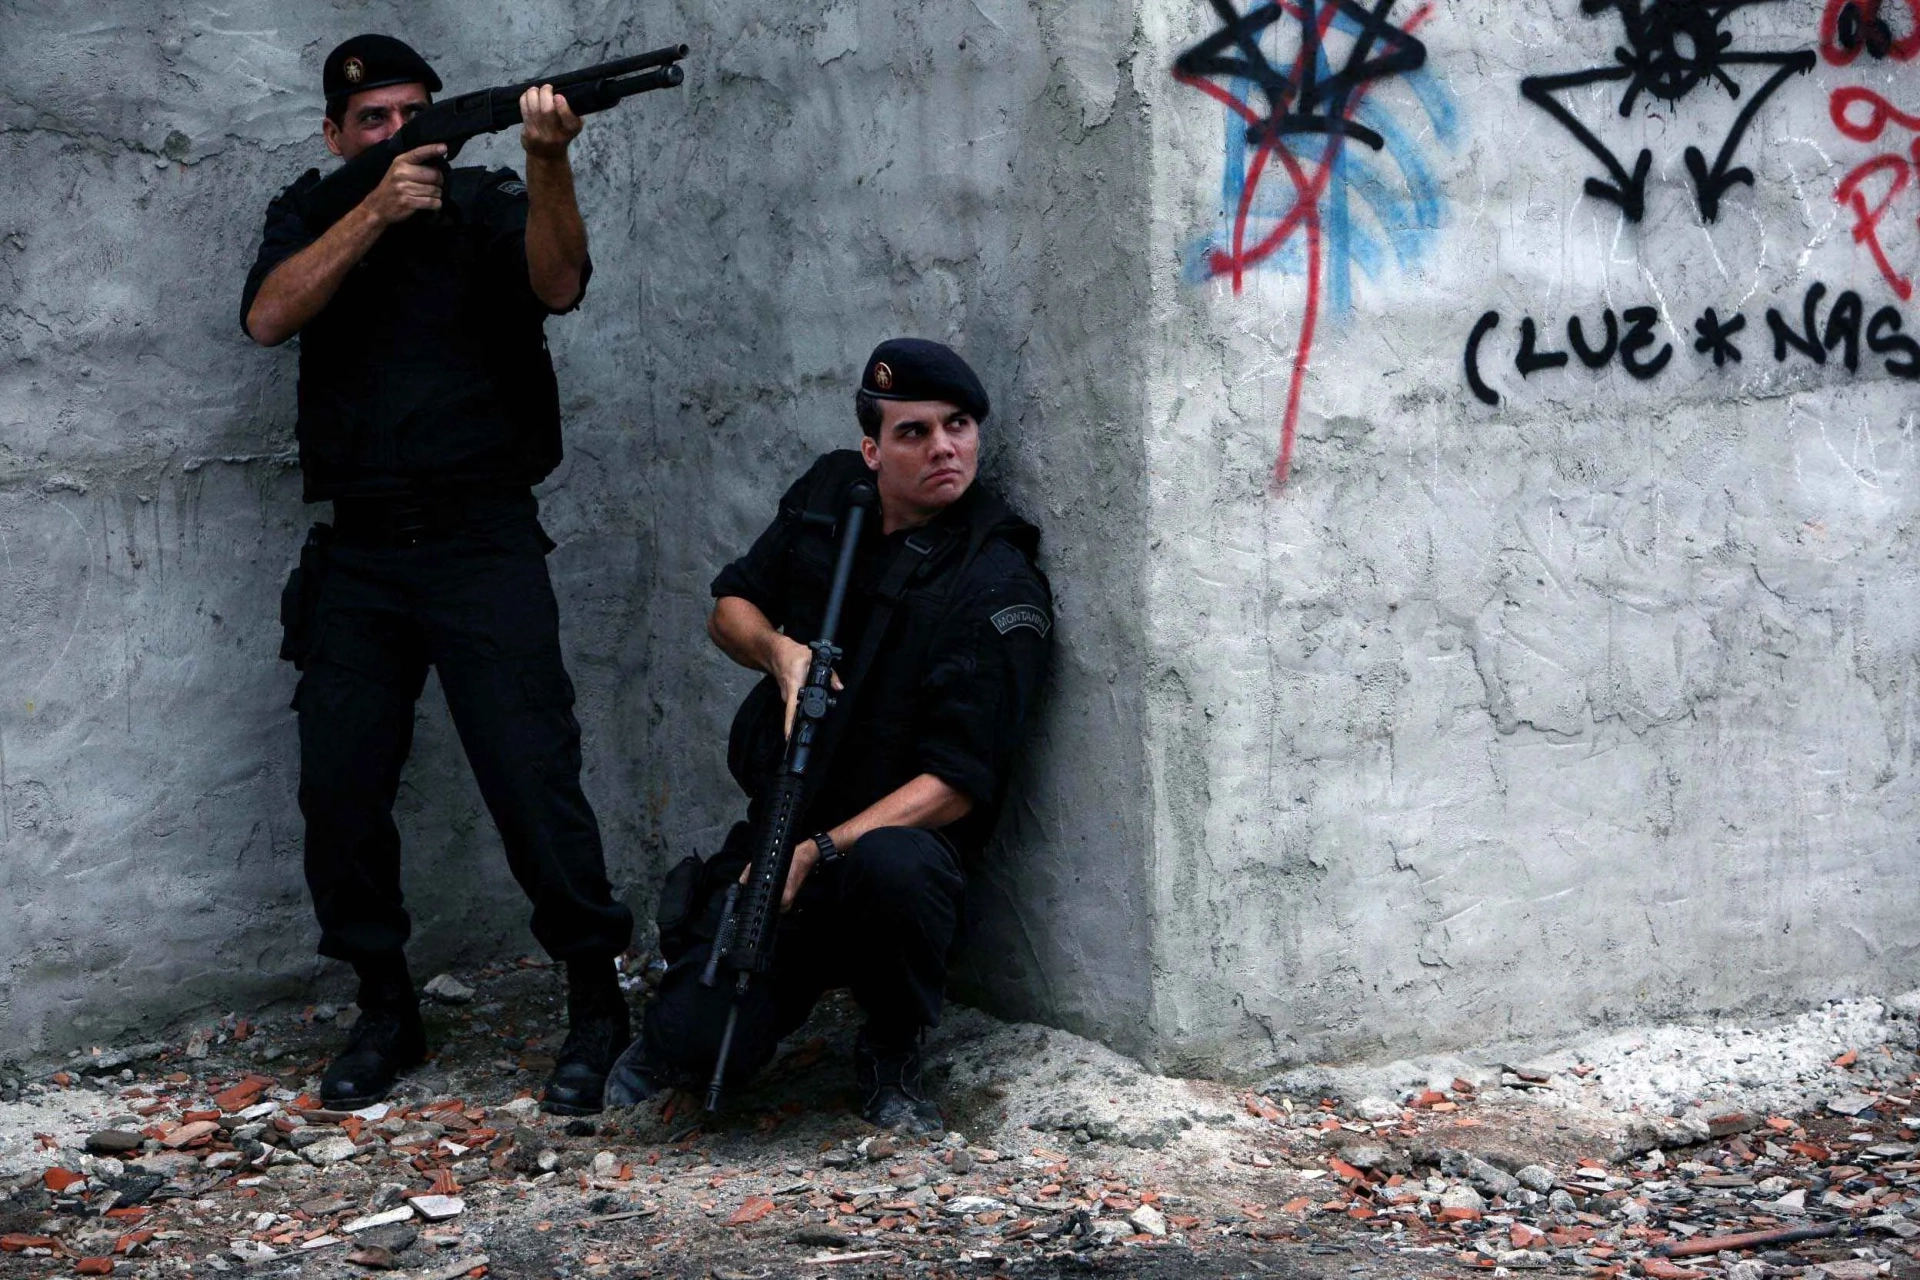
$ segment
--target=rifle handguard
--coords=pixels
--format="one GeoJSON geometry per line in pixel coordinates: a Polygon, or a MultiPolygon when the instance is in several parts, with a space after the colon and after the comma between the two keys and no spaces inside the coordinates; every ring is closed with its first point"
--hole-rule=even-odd
{"type": "MultiPolygon", "coordinates": [[[[810,645],[812,656],[807,682],[800,692],[782,766],[765,805],[746,882],[729,888],[722,921],[701,980],[707,987],[716,986],[723,965],[736,975],[734,999],[709,1084],[707,1110],[718,1109],[740,1001],[754,976],[771,970],[781,904],[791,867],[795,832],[809,800],[806,782],[815,735],[835,701],[831,692],[833,665],[840,655],[835,639],[865,518],[878,499],[872,483],[863,481],[850,486],[834,569],[818,637],[810,645]]],[[[831,838],[823,836],[825,850],[833,848],[831,838]]]]}

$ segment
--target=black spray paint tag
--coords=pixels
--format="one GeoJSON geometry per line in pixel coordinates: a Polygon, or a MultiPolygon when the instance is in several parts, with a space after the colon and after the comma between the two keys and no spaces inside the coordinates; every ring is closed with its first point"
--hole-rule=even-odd
{"type": "Polygon", "coordinates": [[[1002,636],[1018,628],[1031,629],[1044,639],[1049,633],[1052,625],[1050,617],[1040,608],[1029,605],[1016,605],[1004,609],[992,615],[991,621],[1002,636]]]}

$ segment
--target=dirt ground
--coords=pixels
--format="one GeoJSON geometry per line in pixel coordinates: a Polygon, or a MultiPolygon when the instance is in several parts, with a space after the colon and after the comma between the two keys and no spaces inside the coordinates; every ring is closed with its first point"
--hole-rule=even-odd
{"type": "Polygon", "coordinates": [[[1740,1093],[1657,1108],[1617,1102],[1640,1059],[1708,1057],[1653,1039],[1529,1065],[1488,1063],[1364,1096],[1357,1084],[1309,1097],[1279,1081],[1259,1089],[1161,1077],[1077,1036],[955,1009],[927,1049],[950,1132],[930,1140],[879,1134],[854,1111],[849,1053],[856,1017],[847,1003],[829,999],[769,1072],[712,1118],[687,1094],[581,1122],[542,1116],[531,1101],[565,1028],[558,973],[540,964],[456,975],[473,989],[426,1006],[436,1057],[406,1079],[389,1104],[347,1117],[317,1107],[317,1076],[351,1012],[317,1008],[259,1023],[235,1015],[178,1043],[104,1051],[64,1070],[0,1086],[0,1277],[175,1276],[645,1277],[1419,1277],[1469,1271],[1684,1277],[1920,1277],[1909,1213],[1920,1210],[1911,1024],[1879,1007],[1796,1033],[1793,1091],[1737,1053],[1748,1095],[1781,1106],[1740,1112],[1740,1093]],[[1711,1249],[1697,1242],[1745,1233],[1798,1231],[1813,1238],[1711,1249]]]}

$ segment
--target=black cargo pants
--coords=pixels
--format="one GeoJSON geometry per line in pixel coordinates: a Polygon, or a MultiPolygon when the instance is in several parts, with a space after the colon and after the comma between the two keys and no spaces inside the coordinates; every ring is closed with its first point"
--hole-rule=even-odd
{"type": "MultiPolygon", "coordinates": [[[[742,1083],[772,1059],[779,1040],[799,1027],[826,989],[846,986],[868,1017],[867,1035],[878,1048],[911,1046],[921,1029],[938,1023],[951,954],[959,938],[965,882],[953,846],[937,832],[907,828],[882,828],[862,838],[834,865],[813,870],[780,926],[772,971],[749,986],[729,1056],[728,1083],[742,1083]]],[[[717,891],[708,902],[699,940],[673,960],[643,1018],[645,1062],[659,1080],[704,1085],[710,1076],[734,990],[732,976],[723,970],[714,989],[700,983],[725,895],[717,891]]],[[[738,824],[710,865],[716,880],[735,878],[750,856],[750,827],[738,824]]]]}
{"type": "Polygon", "coordinates": [[[505,847],[510,869],[533,904],[532,932],[554,959],[613,957],[629,946],[632,914],[612,898],[597,822],[580,786],[581,748],[572,687],[559,648],[557,607],[544,560],[551,543],[539,525],[531,496],[471,504],[454,524],[407,545],[377,530],[356,532],[343,513],[312,608],[311,646],[295,696],[301,751],[300,805],[306,820],[305,873],[321,928],[320,954],[348,961],[401,948],[411,933],[400,886],[400,837],[391,813],[413,736],[415,705],[430,664],[437,670],[456,730],[505,847]]]}

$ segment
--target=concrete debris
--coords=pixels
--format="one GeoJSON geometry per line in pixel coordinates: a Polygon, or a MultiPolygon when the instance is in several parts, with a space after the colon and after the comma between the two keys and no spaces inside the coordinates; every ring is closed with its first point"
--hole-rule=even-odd
{"type": "Polygon", "coordinates": [[[115,1155],[140,1150],[145,1139],[141,1134],[122,1130],[102,1130],[88,1136],[85,1142],[86,1151],[103,1155],[115,1155]]]}
{"type": "Polygon", "coordinates": [[[442,973],[430,980],[423,988],[423,993],[434,1000],[444,1004],[461,1005],[471,1002],[476,994],[475,989],[446,973],[442,973]]]}
{"type": "Polygon", "coordinates": [[[1166,1217],[1150,1204],[1141,1206],[1128,1215],[1127,1221],[1142,1233],[1162,1238],[1167,1234],[1168,1226],[1166,1217]]]}
{"type": "MultiPolygon", "coordinates": [[[[1662,1110],[1609,1109],[1596,1062],[1638,1062],[1623,1045],[1503,1069],[1427,1063],[1402,1086],[1349,1096],[1326,1070],[1300,1095],[1166,1079],[1072,1036],[954,1011],[927,1050],[944,1097],[981,1100],[954,1118],[965,1128],[926,1140],[874,1133],[847,1110],[834,1072],[812,1066],[835,1037],[846,1052],[858,1011],[830,999],[816,1036],[715,1122],[689,1096],[670,1094],[628,1114],[569,1120],[542,1115],[534,1097],[565,1023],[537,999],[501,996],[527,969],[482,974],[468,1003],[447,1014],[453,1038],[383,1106],[346,1114],[317,1105],[317,1075],[338,1029],[256,1023],[247,1042],[216,1043],[202,1060],[173,1045],[122,1078],[57,1073],[0,1105],[0,1148],[0,1252],[46,1263],[32,1273],[129,1274],[134,1280],[276,1268],[337,1277],[375,1272],[450,1280],[488,1266],[494,1275],[621,1276],[641,1258],[684,1267],[654,1274],[893,1274],[926,1280],[981,1264],[980,1274],[1054,1274],[1110,1250],[1179,1251],[1151,1274],[1256,1274],[1256,1252],[1279,1274],[1398,1277],[1464,1268],[1658,1280],[1920,1275],[1920,1067],[1898,1027],[1879,1026],[1858,1054],[1821,1040],[1797,1109],[1756,1105],[1779,1080],[1662,1110]],[[1187,1263],[1203,1253],[1248,1259],[1219,1271],[1187,1263]]],[[[1776,1060],[1803,1063],[1811,1055],[1786,1044],[1776,1060]]],[[[1820,1027],[1867,1025],[1842,1011],[1820,1027]]]]}
{"type": "Polygon", "coordinates": [[[97,1048],[75,1056],[71,1064],[72,1069],[96,1073],[116,1071],[131,1064],[155,1059],[169,1048],[164,1042],[145,1042],[108,1049],[97,1048]]]}
{"type": "Polygon", "coordinates": [[[436,1194],[415,1197],[411,1202],[412,1209],[429,1222],[441,1222],[455,1217],[463,1213],[466,1207],[464,1200],[457,1196],[436,1194]]]}
{"type": "Polygon", "coordinates": [[[1401,1109],[1398,1105],[1387,1099],[1375,1096],[1363,1098],[1354,1104],[1354,1113],[1363,1119],[1377,1122],[1395,1120],[1399,1118],[1401,1109]]]}
{"type": "Polygon", "coordinates": [[[1539,1164],[1529,1164],[1515,1171],[1515,1179],[1522,1186],[1538,1194],[1545,1195],[1551,1192],[1555,1184],[1555,1177],[1551,1170],[1539,1164]]]}
{"type": "Polygon", "coordinates": [[[1006,1207],[1001,1201],[985,1196],[974,1195],[958,1197],[948,1201],[944,1206],[944,1212],[958,1216],[1004,1211],[1006,1207]]]}
{"type": "Polygon", "coordinates": [[[358,1151],[352,1138],[340,1134],[312,1143],[299,1152],[302,1157],[316,1167],[326,1167],[352,1158],[358,1151]]]}
{"type": "Polygon", "coordinates": [[[413,1205],[402,1205],[397,1208],[367,1215],[347,1222],[340,1227],[341,1232],[351,1235],[377,1228],[405,1222],[413,1218],[415,1210],[413,1205]]]}

